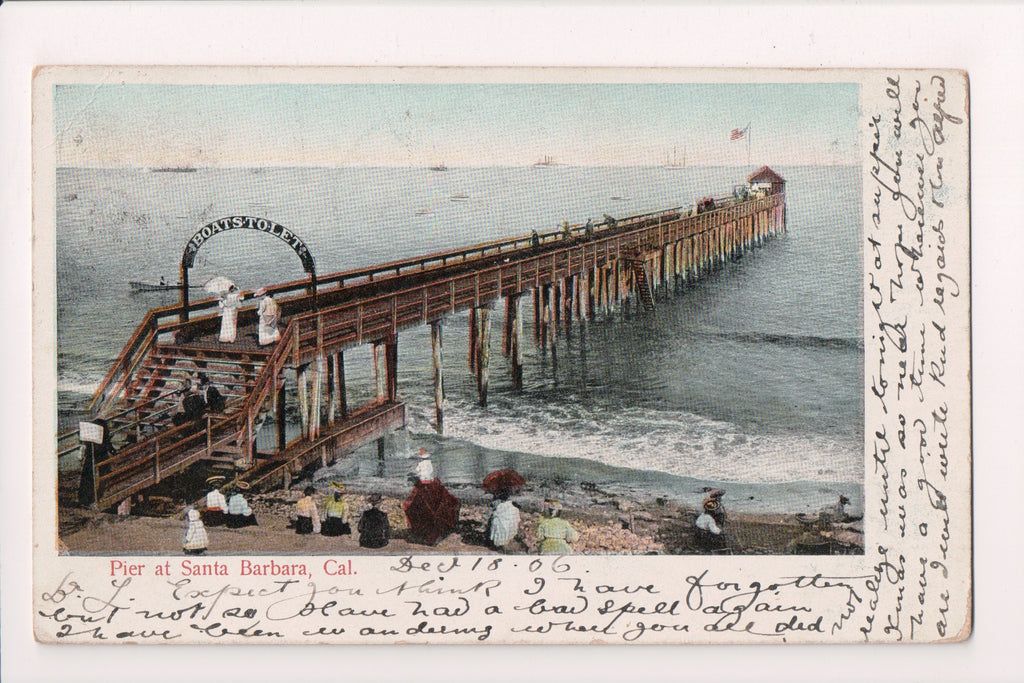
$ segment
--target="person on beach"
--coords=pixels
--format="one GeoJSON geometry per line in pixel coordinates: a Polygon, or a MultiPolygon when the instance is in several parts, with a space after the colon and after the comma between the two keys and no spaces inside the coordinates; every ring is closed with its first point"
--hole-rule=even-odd
{"type": "Polygon", "coordinates": [[[302,534],[321,533],[319,513],[314,499],[315,489],[311,486],[307,486],[304,490],[304,496],[296,503],[296,514],[295,529],[297,534],[302,534]]]}
{"type": "Polygon", "coordinates": [[[208,478],[207,483],[213,486],[206,496],[204,501],[204,505],[201,511],[202,519],[207,526],[217,526],[225,522],[225,516],[228,510],[228,504],[226,499],[218,486],[224,481],[224,477],[218,476],[208,478]]]}
{"type": "Polygon", "coordinates": [[[417,480],[425,482],[436,479],[430,455],[426,448],[420,447],[416,456],[419,461],[414,471],[413,475],[417,480]]]}
{"type": "Polygon", "coordinates": [[[242,301],[241,294],[233,283],[218,303],[221,309],[221,325],[219,341],[223,343],[232,343],[236,341],[237,325],[237,310],[241,305],[242,301]]]}
{"type": "Polygon", "coordinates": [[[260,297],[260,301],[258,309],[258,342],[261,347],[276,342],[280,339],[280,332],[278,328],[280,317],[280,307],[264,286],[255,292],[255,296],[260,297]]]}
{"type": "Polygon", "coordinates": [[[442,538],[454,530],[458,522],[460,503],[435,476],[426,449],[421,448],[419,455],[421,460],[414,475],[415,481],[413,489],[408,498],[402,503],[413,537],[428,545],[434,545],[442,538]]]}
{"type": "Polygon", "coordinates": [[[199,512],[193,508],[189,508],[186,515],[188,524],[183,541],[183,550],[185,554],[192,555],[199,555],[206,551],[208,544],[208,536],[199,512]]]}
{"type": "Polygon", "coordinates": [[[343,484],[335,483],[334,488],[333,497],[324,504],[324,518],[321,528],[321,534],[325,536],[338,536],[351,534],[348,506],[342,495],[344,490],[343,484]]]}
{"type": "Polygon", "coordinates": [[[364,512],[359,520],[357,528],[360,535],[359,540],[359,546],[367,548],[382,548],[389,544],[391,528],[387,514],[379,509],[382,499],[380,494],[375,493],[368,496],[367,500],[371,507],[364,512]]]}
{"type": "Polygon", "coordinates": [[[545,502],[546,514],[538,523],[536,534],[539,545],[538,550],[540,554],[568,554],[573,551],[569,544],[578,541],[578,535],[574,528],[559,515],[562,509],[561,504],[556,501],[549,500],[545,502]]]}
{"type": "Polygon", "coordinates": [[[215,386],[210,381],[207,375],[203,373],[199,373],[198,377],[199,383],[199,392],[204,402],[206,409],[212,412],[222,412],[225,406],[225,400],[223,396],[215,386]]]}
{"type": "Polygon", "coordinates": [[[229,528],[241,528],[249,526],[257,525],[257,521],[249,504],[244,497],[241,491],[249,488],[247,483],[239,481],[235,484],[241,490],[234,492],[228,501],[225,519],[225,526],[229,528]]]}
{"type": "Polygon", "coordinates": [[[724,518],[718,498],[709,497],[704,500],[701,513],[695,520],[695,539],[698,545],[702,550],[711,551],[719,550],[725,547],[724,524],[724,518]],[[721,513],[721,518],[715,518],[721,513]]]}
{"type": "Polygon", "coordinates": [[[510,499],[511,492],[506,487],[496,492],[494,507],[488,523],[488,538],[494,549],[505,550],[507,545],[515,538],[519,530],[520,518],[520,511],[510,499]]]}

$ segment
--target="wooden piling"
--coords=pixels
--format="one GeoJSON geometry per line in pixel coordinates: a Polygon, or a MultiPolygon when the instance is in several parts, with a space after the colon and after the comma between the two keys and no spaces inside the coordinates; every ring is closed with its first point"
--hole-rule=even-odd
{"type": "Polygon", "coordinates": [[[286,421],[286,398],[284,376],[277,378],[276,402],[275,406],[277,434],[277,448],[279,454],[286,449],[287,444],[286,421]]]}
{"type": "Polygon", "coordinates": [[[336,385],[334,380],[336,356],[335,352],[327,355],[326,379],[327,393],[327,423],[332,425],[335,421],[337,396],[336,395],[336,385]]]}
{"type": "Polygon", "coordinates": [[[484,307],[478,309],[479,331],[477,339],[478,349],[478,355],[476,363],[477,371],[477,381],[479,400],[479,405],[485,408],[487,404],[489,360],[490,326],[490,308],[484,307]]]}
{"type": "Polygon", "coordinates": [[[469,322],[468,365],[470,372],[476,372],[476,367],[477,345],[478,341],[477,337],[479,328],[477,316],[477,308],[474,307],[470,309],[469,322]]]}
{"type": "Polygon", "coordinates": [[[385,342],[386,366],[386,390],[387,400],[392,403],[397,402],[397,367],[398,363],[397,348],[397,335],[392,333],[385,342]]]}
{"type": "Polygon", "coordinates": [[[443,434],[443,402],[444,398],[443,385],[443,375],[442,322],[438,320],[431,322],[431,338],[432,356],[433,382],[435,409],[435,428],[438,434],[443,434]]]}
{"type": "Polygon", "coordinates": [[[375,393],[377,401],[382,402],[386,399],[387,394],[386,361],[384,344],[381,342],[373,344],[372,348],[373,354],[373,363],[375,382],[375,393]]]}
{"type": "Polygon", "coordinates": [[[510,319],[508,326],[510,331],[510,344],[509,355],[512,379],[514,389],[522,389],[522,319],[520,305],[520,294],[509,296],[510,304],[506,311],[510,319]]]}
{"type": "Polygon", "coordinates": [[[345,379],[344,359],[343,352],[339,351],[336,355],[335,368],[335,380],[337,384],[337,394],[339,403],[340,415],[342,420],[347,420],[349,415],[348,410],[345,379]]]}
{"type": "Polygon", "coordinates": [[[307,434],[309,425],[308,382],[308,365],[301,367],[297,372],[297,398],[300,409],[300,423],[303,434],[307,434]]]}

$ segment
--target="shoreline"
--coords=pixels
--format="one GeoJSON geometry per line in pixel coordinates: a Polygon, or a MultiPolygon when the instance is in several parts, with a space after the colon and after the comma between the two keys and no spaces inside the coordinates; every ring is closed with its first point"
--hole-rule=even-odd
{"type": "MultiPolygon", "coordinates": [[[[862,523],[829,523],[815,516],[732,511],[726,492],[726,548],[712,552],[700,548],[694,538],[693,523],[697,513],[693,507],[663,498],[647,499],[613,492],[596,485],[527,485],[512,499],[522,513],[519,533],[505,554],[536,554],[538,545],[534,535],[544,498],[555,497],[565,506],[561,515],[577,530],[580,540],[572,545],[573,554],[645,554],[668,555],[738,554],[749,555],[815,554],[863,554],[862,523]]],[[[408,526],[401,505],[410,488],[349,486],[343,495],[349,507],[353,535],[334,537],[296,534],[288,520],[305,484],[297,483],[295,487],[247,496],[259,525],[238,529],[207,527],[209,546],[203,557],[243,555],[320,555],[499,554],[486,544],[485,531],[492,498],[476,486],[448,485],[461,504],[458,527],[432,547],[409,538],[408,526]],[[392,527],[392,540],[385,548],[373,550],[359,547],[356,526],[370,492],[383,494],[381,509],[387,513],[392,527]]],[[[183,505],[167,498],[151,499],[150,513],[161,512],[160,516],[137,514],[122,516],[63,505],[58,509],[61,553],[79,556],[134,555],[185,556],[180,546],[186,525],[183,505]]],[[[317,487],[318,508],[331,492],[323,480],[317,487]]]]}

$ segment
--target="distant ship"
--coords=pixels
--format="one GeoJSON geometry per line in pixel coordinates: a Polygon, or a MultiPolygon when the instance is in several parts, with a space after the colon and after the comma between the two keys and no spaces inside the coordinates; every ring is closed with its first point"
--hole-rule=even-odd
{"type": "Polygon", "coordinates": [[[458,193],[460,194],[454,194],[450,196],[450,201],[467,201],[471,198],[466,194],[458,193]]]}
{"type": "Polygon", "coordinates": [[[172,167],[158,167],[150,168],[151,172],[185,173],[189,173],[196,172],[197,168],[190,166],[174,166],[172,167]]]}
{"type": "Polygon", "coordinates": [[[676,170],[684,168],[686,164],[686,157],[685,146],[684,149],[683,159],[681,162],[676,159],[676,150],[674,147],[671,157],[667,157],[665,165],[665,168],[676,170]]]}
{"type": "Polygon", "coordinates": [[[544,167],[553,166],[557,165],[551,156],[544,156],[533,164],[534,167],[544,167]]]}
{"type": "Polygon", "coordinates": [[[447,166],[443,162],[441,163],[430,167],[430,170],[435,171],[442,172],[448,170],[447,166]]]}

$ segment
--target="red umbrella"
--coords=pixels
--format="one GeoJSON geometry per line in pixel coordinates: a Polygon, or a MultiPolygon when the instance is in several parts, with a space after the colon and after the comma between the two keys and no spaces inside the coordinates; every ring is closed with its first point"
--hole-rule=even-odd
{"type": "Polygon", "coordinates": [[[489,473],[483,480],[481,487],[486,491],[493,493],[503,489],[507,489],[512,490],[523,486],[527,483],[522,476],[514,470],[510,469],[505,469],[489,473]]]}
{"type": "Polygon", "coordinates": [[[437,480],[417,483],[409,497],[403,504],[412,534],[427,545],[433,545],[441,538],[453,530],[457,524],[460,505],[459,500],[454,496],[437,480]]]}

